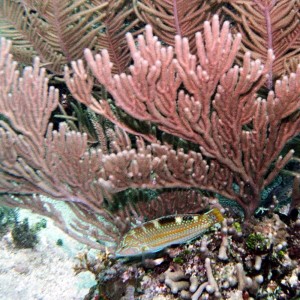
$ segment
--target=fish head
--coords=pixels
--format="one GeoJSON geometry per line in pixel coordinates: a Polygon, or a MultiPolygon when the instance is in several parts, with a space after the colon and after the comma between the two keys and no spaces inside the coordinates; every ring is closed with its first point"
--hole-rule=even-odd
{"type": "Polygon", "coordinates": [[[131,246],[121,245],[116,251],[116,257],[128,257],[137,256],[141,254],[141,248],[137,246],[131,246]]]}
{"type": "Polygon", "coordinates": [[[131,230],[125,235],[123,239],[120,243],[116,251],[116,257],[129,257],[138,256],[142,254],[146,249],[147,248],[138,238],[135,233],[135,230],[131,230]]]}

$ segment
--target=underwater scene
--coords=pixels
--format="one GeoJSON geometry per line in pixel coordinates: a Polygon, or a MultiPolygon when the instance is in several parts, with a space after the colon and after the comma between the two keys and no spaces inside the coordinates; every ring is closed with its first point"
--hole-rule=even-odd
{"type": "Polygon", "coordinates": [[[300,300],[300,0],[78,0],[0,0],[0,299],[7,300],[217,300],[300,300]]]}

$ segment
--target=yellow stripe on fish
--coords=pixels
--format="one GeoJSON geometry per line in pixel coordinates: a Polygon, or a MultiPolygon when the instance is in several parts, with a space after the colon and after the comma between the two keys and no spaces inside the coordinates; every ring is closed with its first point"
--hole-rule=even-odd
{"type": "Polygon", "coordinates": [[[222,222],[224,218],[218,209],[215,208],[204,214],[190,214],[165,216],[145,223],[130,230],[123,238],[116,252],[116,257],[128,257],[142,255],[157,252],[171,245],[176,244],[185,243],[199,236],[213,225],[222,222]]]}

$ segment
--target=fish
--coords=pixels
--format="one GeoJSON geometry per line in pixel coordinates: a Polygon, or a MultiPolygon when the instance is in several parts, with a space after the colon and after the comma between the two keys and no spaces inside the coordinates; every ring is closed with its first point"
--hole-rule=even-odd
{"type": "Polygon", "coordinates": [[[125,234],[116,251],[116,257],[132,257],[156,253],[171,245],[185,243],[199,237],[204,232],[216,223],[221,223],[224,218],[219,209],[213,207],[213,209],[204,214],[182,214],[166,216],[146,222],[130,230],[125,234]]]}

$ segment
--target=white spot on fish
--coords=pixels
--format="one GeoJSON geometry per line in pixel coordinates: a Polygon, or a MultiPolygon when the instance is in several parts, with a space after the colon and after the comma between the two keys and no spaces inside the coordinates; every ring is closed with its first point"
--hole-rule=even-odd
{"type": "Polygon", "coordinates": [[[175,220],[176,224],[181,224],[182,222],[182,217],[177,216],[176,218],[175,216],[175,220]]]}

